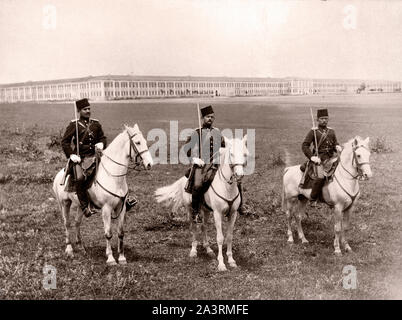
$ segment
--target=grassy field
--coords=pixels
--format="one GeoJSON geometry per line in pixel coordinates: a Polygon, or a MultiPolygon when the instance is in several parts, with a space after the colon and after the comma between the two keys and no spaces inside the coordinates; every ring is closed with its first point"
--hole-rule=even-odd
{"type": "MultiPolygon", "coordinates": [[[[401,194],[398,186],[402,185],[402,142],[400,128],[402,121],[402,95],[373,95],[366,96],[238,98],[202,100],[200,104],[213,103],[216,113],[216,126],[220,128],[256,128],[256,166],[254,174],[244,178],[244,196],[249,212],[236,221],[234,236],[234,257],[239,267],[222,274],[217,271],[217,262],[200,249],[197,260],[189,260],[190,236],[187,222],[181,215],[170,221],[165,208],[154,202],[153,193],[156,188],[172,183],[185,172],[184,165],[156,165],[151,172],[130,172],[127,183],[141,202],[127,217],[125,244],[128,266],[106,267],[103,225],[100,215],[84,220],[81,231],[88,253],[79,251],[73,260],[66,259],[62,218],[51,190],[52,181],[57,171],[65,165],[65,159],[57,142],[73,113],[72,104],[0,104],[0,299],[389,299],[402,298],[402,241],[401,194]],[[370,138],[372,148],[371,165],[374,175],[371,180],[361,183],[362,196],[351,219],[352,226],[348,234],[353,252],[337,258],[333,253],[333,219],[329,208],[309,209],[309,216],[303,219],[304,232],[310,244],[304,247],[296,237],[295,245],[287,245],[285,216],[281,210],[281,181],[285,157],[291,165],[305,161],[299,147],[311,125],[309,106],[330,108],[330,127],[335,128],[340,143],[358,135],[370,138]],[[347,265],[356,266],[358,283],[356,290],[345,290],[342,285],[342,268],[347,265]],[[57,290],[44,290],[42,286],[43,268],[47,263],[57,268],[57,290]]],[[[148,101],[93,104],[93,117],[100,119],[110,142],[122,129],[124,123],[138,123],[145,136],[151,128],[162,128],[168,131],[170,120],[179,120],[179,129],[197,126],[195,101],[185,100],[148,101]]],[[[215,228],[211,220],[209,231],[213,250],[217,252],[215,228]]],[[[118,245],[114,235],[114,249],[118,245]]]]}

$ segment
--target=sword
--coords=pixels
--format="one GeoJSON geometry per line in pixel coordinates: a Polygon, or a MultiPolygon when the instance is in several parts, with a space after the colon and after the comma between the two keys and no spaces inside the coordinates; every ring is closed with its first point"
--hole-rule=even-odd
{"type": "MultiPolygon", "coordinates": [[[[312,109],[310,106],[310,112],[312,120],[314,136],[315,144],[316,155],[318,158],[318,148],[316,132],[315,127],[314,119],[312,111],[312,109]]],[[[317,167],[315,163],[314,164],[313,169],[314,167],[314,173],[316,177],[317,175],[317,167]]],[[[309,160],[310,162],[310,159],[309,160]]]]}

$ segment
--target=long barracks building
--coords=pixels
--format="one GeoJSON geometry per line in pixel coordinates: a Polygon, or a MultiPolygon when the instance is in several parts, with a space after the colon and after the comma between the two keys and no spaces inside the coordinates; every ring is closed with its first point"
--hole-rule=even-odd
{"type": "Polygon", "coordinates": [[[378,81],[318,79],[280,78],[243,78],[221,77],[189,77],[110,75],[67,79],[6,84],[0,85],[0,102],[57,101],[73,100],[86,97],[92,100],[102,101],[145,98],[185,97],[220,96],[253,96],[335,94],[358,93],[401,92],[401,82],[395,81],[378,81]]]}

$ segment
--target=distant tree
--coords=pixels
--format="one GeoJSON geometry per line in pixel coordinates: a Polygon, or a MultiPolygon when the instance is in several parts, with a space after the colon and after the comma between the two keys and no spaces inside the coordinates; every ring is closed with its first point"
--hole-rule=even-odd
{"type": "Polygon", "coordinates": [[[366,89],[366,85],[364,82],[362,83],[361,84],[357,90],[357,93],[359,93],[365,90],[366,89]]]}

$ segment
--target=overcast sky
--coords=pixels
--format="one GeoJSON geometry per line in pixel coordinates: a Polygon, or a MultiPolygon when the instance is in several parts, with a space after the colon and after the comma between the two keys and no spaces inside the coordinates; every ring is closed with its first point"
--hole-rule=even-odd
{"type": "Polygon", "coordinates": [[[402,80],[402,1],[361,1],[241,0],[74,0],[0,0],[0,83],[4,83],[110,74],[217,76],[297,77],[375,79],[402,80]]]}

